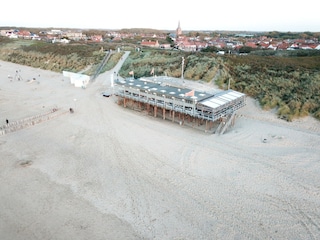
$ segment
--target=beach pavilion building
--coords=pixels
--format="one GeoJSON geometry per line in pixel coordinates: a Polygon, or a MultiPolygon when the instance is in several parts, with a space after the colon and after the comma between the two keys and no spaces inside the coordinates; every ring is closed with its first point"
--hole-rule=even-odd
{"type": "Polygon", "coordinates": [[[184,86],[184,81],[166,77],[158,77],[155,79],[140,78],[140,79],[129,78],[123,81],[117,81],[115,84],[114,92],[117,97],[118,104],[140,111],[146,111],[147,114],[176,122],[182,125],[188,125],[205,130],[205,132],[217,133],[221,134],[225,132],[228,128],[234,124],[237,110],[245,106],[246,102],[246,98],[245,94],[232,90],[228,90],[224,91],[215,89],[198,90],[184,86]]]}
{"type": "Polygon", "coordinates": [[[71,72],[67,71],[63,71],[63,76],[66,77],[70,78],[70,82],[76,87],[86,88],[90,80],[90,76],[84,74],[71,72]]]}

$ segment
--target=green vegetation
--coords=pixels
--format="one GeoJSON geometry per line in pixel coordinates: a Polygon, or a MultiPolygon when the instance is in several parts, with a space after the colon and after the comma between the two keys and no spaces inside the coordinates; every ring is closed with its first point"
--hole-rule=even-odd
{"type": "Polygon", "coordinates": [[[320,120],[320,56],[302,57],[279,57],[245,56],[227,57],[224,64],[225,68],[221,77],[218,82],[221,87],[227,85],[230,80],[231,88],[239,91],[258,99],[264,109],[271,109],[276,108],[280,117],[290,121],[295,118],[303,117],[310,114],[320,120]]]}
{"type": "Polygon", "coordinates": [[[54,43],[55,44],[41,41],[21,40],[17,40],[5,38],[0,38],[0,59],[6,61],[38,68],[59,72],[66,70],[78,72],[91,67],[95,70],[106,54],[104,49],[114,49],[114,46],[105,44],[88,44],[72,43],[68,44],[54,43]]]}
{"type": "Polygon", "coordinates": [[[201,80],[209,82],[213,79],[217,72],[220,64],[221,59],[215,57],[215,55],[211,53],[191,53],[179,51],[171,50],[151,50],[136,51],[131,53],[126,61],[122,67],[120,74],[125,77],[129,77],[129,72],[134,71],[135,78],[136,77],[150,76],[152,68],[154,68],[154,75],[165,75],[173,77],[181,77],[182,65],[182,57],[185,59],[184,64],[184,78],[189,79],[197,80],[201,80]]]}
{"type": "Polygon", "coordinates": [[[271,38],[280,39],[319,39],[320,37],[320,32],[303,32],[299,33],[295,32],[284,32],[272,31],[274,32],[263,33],[263,35],[264,35],[271,38]]]}

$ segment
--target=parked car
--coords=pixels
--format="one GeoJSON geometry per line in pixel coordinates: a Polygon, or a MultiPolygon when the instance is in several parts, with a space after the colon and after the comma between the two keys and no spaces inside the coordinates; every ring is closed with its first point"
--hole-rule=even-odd
{"type": "Polygon", "coordinates": [[[111,93],[107,91],[102,93],[103,97],[108,97],[112,96],[112,93],[111,93]]]}

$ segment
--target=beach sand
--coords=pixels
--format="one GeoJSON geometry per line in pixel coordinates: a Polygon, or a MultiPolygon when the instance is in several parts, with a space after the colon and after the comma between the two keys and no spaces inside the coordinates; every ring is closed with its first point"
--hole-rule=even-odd
{"type": "Polygon", "coordinates": [[[320,239],[320,122],[310,117],[288,122],[278,119],[274,111],[262,111],[255,99],[247,98],[247,105],[239,111],[235,125],[223,135],[212,134],[124,108],[116,103],[116,97],[103,98],[101,93],[110,86],[110,71],[101,75],[85,89],[76,88],[61,74],[0,61],[0,126],[22,119],[49,111],[54,108],[66,113],[32,126],[0,136],[0,236],[2,240],[31,239],[232,239],[320,239]],[[68,108],[74,108],[74,114],[68,113],[68,108]]]}

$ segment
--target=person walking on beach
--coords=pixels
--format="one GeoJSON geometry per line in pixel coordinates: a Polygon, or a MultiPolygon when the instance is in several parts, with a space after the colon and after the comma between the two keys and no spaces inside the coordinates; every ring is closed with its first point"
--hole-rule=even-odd
{"type": "Polygon", "coordinates": [[[7,118],[6,120],[6,124],[8,125],[9,124],[9,120],[7,118]]]}

